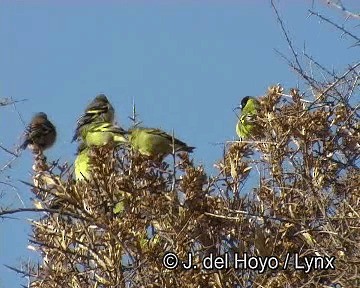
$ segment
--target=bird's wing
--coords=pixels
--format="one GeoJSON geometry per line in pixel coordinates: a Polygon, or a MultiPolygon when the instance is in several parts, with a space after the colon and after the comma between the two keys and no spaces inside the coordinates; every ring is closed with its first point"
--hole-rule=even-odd
{"type": "Polygon", "coordinates": [[[28,129],[28,137],[31,138],[35,138],[49,134],[53,129],[52,125],[51,125],[48,123],[42,123],[40,124],[38,123],[34,124],[31,124],[29,128],[28,129]]]}
{"type": "Polygon", "coordinates": [[[159,129],[147,128],[149,129],[145,129],[146,133],[152,135],[159,137],[162,137],[171,141],[172,141],[172,136],[163,131],[159,129]]]}
{"type": "Polygon", "coordinates": [[[81,115],[77,121],[77,126],[80,127],[87,124],[91,123],[98,115],[108,112],[110,108],[109,105],[111,105],[107,102],[95,102],[91,103],[86,107],[85,112],[81,115]]]}
{"type": "MultiPolygon", "coordinates": [[[[86,112],[79,117],[77,121],[77,125],[72,141],[73,142],[77,139],[78,139],[80,135],[80,131],[82,127],[91,123],[96,119],[97,115],[96,113],[88,113],[86,112]]],[[[101,113],[100,111],[99,113],[101,113]]]]}
{"type": "Polygon", "coordinates": [[[103,102],[93,102],[95,103],[91,103],[87,106],[85,114],[96,114],[107,113],[109,109],[109,103],[103,102]]]}
{"type": "Polygon", "coordinates": [[[110,123],[103,123],[99,122],[101,123],[94,123],[90,129],[89,130],[89,131],[94,132],[110,132],[118,134],[125,134],[128,132],[119,126],[114,125],[110,123]]]}
{"type": "Polygon", "coordinates": [[[256,117],[256,115],[252,114],[244,114],[246,115],[241,115],[240,120],[241,123],[244,124],[250,124],[254,122],[256,117]]]}
{"type": "Polygon", "coordinates": [[[24,142],[20,145],[20,149],[24,149],[26,148],[28,144],[33,143],[33,141],[42,137],[46,137],[47,135],[53,131],[54,127],[50,122],[44,122],[40,123],[32,123],[27,126],[24,133],[24,138],[25,138],[24,142]]]}
{"type": "Polygon", "coordinates": [[[171,143],[174,141],[174,144],[177,145],[187,147],[188,145],[184,142],[174,137],[174,140],[173,140],[173,136],[159,129],[147,129],[147,132],[150,134],[152,134],[159,137],[162,137],[170,142],[169,144],[173,144],[171,143]]]}
{"type": "Polygon", "coordinates": [[[87,112],[83,114],[78,118],[77,123],[77,127],[81,127],[90,123],[96,118],[97,114],[93,113],[87,113],[87,112]]]}

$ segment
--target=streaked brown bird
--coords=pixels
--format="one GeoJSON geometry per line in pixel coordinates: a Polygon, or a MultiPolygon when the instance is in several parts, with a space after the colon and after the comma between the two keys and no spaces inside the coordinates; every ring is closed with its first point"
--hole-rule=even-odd
{"type": "Polygon", "coordinates": [[[56,139],[56,135],[57,135],[55,126],[49,121],[47,116],[44,112],[40,112],[35,114],[32,119],[30,123],[27,127],[24,133],[25,141],[21,144],[20,149],[26,149],[28,146],[32,151],[35,154],[39,153],[51,147],[55,143],[56,139]]]}

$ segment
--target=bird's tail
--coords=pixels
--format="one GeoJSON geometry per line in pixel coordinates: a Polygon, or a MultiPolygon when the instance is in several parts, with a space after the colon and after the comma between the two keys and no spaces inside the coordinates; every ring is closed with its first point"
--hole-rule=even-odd
{"type": "Polygon", "coordinates": [[[192,153],[193,151],[196,147],[191,146],[187,146],[186,148],[186,152],[192,153]]]}
{"type": "Polygon", "coordinates": [[[80,130],[79,127],[77,127],[74,133],[71,143],[72,143],[78,140],[80,134],[80,130]]]}
{"type": "Polygon", "coordinates": [[[25,150],[30,142],[29,140],[25,140],[20,146],[18,150],[25,150]]]}
{"type": "Polygon", "coordinates": [[[184,147],[179,147],[178,151],[182,151],[190,153],[194,152],[192,151],[197,147],[187,146],[182,146],[184,147]]]}

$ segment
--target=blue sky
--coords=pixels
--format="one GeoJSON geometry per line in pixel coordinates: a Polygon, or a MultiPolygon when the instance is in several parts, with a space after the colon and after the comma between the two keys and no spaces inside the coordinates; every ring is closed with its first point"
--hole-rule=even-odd
{"type": "MultiPolygon", "coordinates": [[[[100,92],[106,93],[116,109],[118,122],[125,128],[129,127],[133,98],[145,126],[159,127],[167,131],[174,129],[175,135],[197,149],[194,155],[196,163],[205,165],[210,173],[214,162],[221,158],[222,146],[213,144],[235,139],[235,129],[236,117],[232,110],[244,95],[261,95],[269,85],[280,82],[287,88],[297,86],[299,79],[273,49],[279,49],[289,56],[289,51],[273,12],[268,1],[85,1],[0,1],[0,97],[12,97],[17,100],[28,99],[14,107],[0,107],[0,143],[9,149],[18,143],[24,127],[17,113],[27,122],[35,112],[44,111],[58,128],[58,142],[47,154],[49,159],[58,159],[72,163],[77,144],[70,143],[76,120],[90,100],[100,92]]],[[[307,18],[312,1],[277,1],[279,10],[282,15],[296,47],[301,51],[305,44],[307,52],[324,65],[341,71],[349,64],[358,61],[359,48],[349,48],[353,43],[340,35],[339,31],[313,17],[307,18]]],[[[20,214],[0,222],[0,287],[19,287],[25,280],[3,266],[3,264],[18,266],[20,261],[36,255],[27,249],[27,237],[31,231],[25,219],[30,215],[20,214]]],[[[5,194],[1,200],[1,206],[22,207],[20,199],[29,207],[32,195],[28,188],[17,180],[30,180],[32,157],[26,150],[12,165],[10,170],[0,175],[0,181],[6,181],[7,175],[17,189],[0,186],[1,191],[5,194]]],[[[346,22],[342,14],[317,2],[314,9],[342,24],[346,22]]],[[[12,157],[0,150],[0,167],[12,157]]],[[[360,4],[350,1],[359,12],[360,4]]],[[[354,27],[357,23],[349,21],[345,24],[354,27]]]]}

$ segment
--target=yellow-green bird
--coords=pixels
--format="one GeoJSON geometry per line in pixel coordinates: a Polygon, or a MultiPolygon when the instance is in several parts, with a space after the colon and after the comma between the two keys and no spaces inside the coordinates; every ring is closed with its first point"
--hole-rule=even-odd
{"type": "Polygon", "coordinates": [[[24,133],[24,138],[25,138],[24,142],[20,145],[20,149],[26,149],[28,146],[32,151],[32,152],[36,154],[41,152],[51,147],[55,143],[57,132],[56,134],[56,129],[54,125],[49,121],[47,116],[44,112],[40,112],[35,114],[26,129],[24,133]]]}
{"type": "Polygon", "coordinates": [[[245,139],[249,138],[254,127],[254,119],[256,114],[257,114],[259,107],[259,102],[256,98],[249,96],[247,96],[242,99],[241,104],[239,108],[241,108],[241,113],[239,117],[239,119],[236,126],[236,132],[240,139],[245,139]]]}
{"type": "Polygon", "coordinates": [[[86,108],[84,112],[77,121],[77,125],[72,141],[79,140],[83,128],[90,124],[94,122],[106,122],[113,123],[115,111],[113,107],[110,103],[107,98],[104,94],[98,94],[94,99],[86,108]]]}
{"type": "Polygon", "coordinates": [[[191,153],[196,147],[191,147],[186,144],[178,139],[174,138],[170,135],[159,129],[149,128],[135,128],[129,130],[129,141],[133,149],[139,151],[142,155],[151,156],[165,156],[173,152],[173,142],[175,152],[183,151],[191,153]]]}
{"type": "Polygon", "coordinates": [[[75,177],[77,181],[80,181],[85,179],[89,180],[91,179],[90,168],[90,148],[89,148],[83,143],[81,143],[78,148],[77,153],[76,160],[75,158],[74,164],[75,170],[74,168],[75,173],[75,177]]]}
{"type": "Polygon", "coordinates": [[[90,147],[93,146],[108,146],[106,145],[115,146],[119,144],[129,143],[126,137],[127,131],[126,131],[120,127],[108,122],[95,122],[87,125],[82,128],[81,133],[81,137],[86,146],[90,147]]]}

